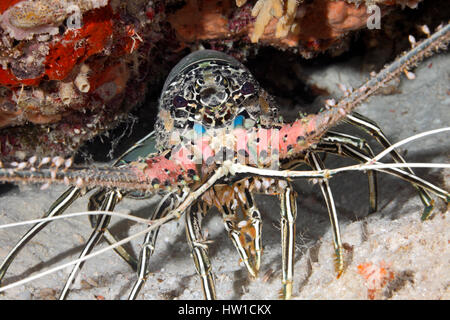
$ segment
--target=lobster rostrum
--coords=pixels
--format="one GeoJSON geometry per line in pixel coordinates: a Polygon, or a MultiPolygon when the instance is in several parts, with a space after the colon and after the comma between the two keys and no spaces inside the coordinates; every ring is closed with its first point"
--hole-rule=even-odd
{"type": "MultiPolygon", "coordinates": [[[[139,141],[108,168],[71,168],[71,162],[60,158],[42,159],[38,167],[35,157],[24,163],[1,164],[0,181],[22,181],[46,183],[61,182],[71,185],[54,203],[46,213],[46,218],[60,215],[78,198],[87,192],[93,190],[88,206],[89,211],[111,211],[123,197],[142,199],[159,192],[162,198],[150,219],[159,222],[152,225],[146,234],[138,262],[131,256],[108,229],[110,215],[91,216],[90,221],[94,229],[71,273],[60,295],[61,300],[66,297],[77,273],[101,237],[114,244],[116,252],[139,273],[128,298],[135,299],[149,274],[149,260],[154,250],[160,224],[185,216],[187,238],[206,300],[216,298],[212,268],[208,254],[208,243],[201,230],[201,220],[214,206],[222,216],[225,229],[250,275],[256,277],[261,266],[262,248],[262,216],[253,195],[257,193],[279,196],[282,249],[282,298],[291,298],[294,270],[295,222],[297,213],[296,194],[292,184],[294,178],[317,178],[327,206],[332,228],[338,278],[344,270],[344,255],[333,197],[328,181],[334,173],[326,169],[319,154],[330,153],[353,159],[362,163],[369,162],[375,157],[369,145],[362,138],[328,130],[340,121],[345,121],[369,133],[385,148],[391,148],[389,152],[394,161],[404,165],[405,161],[391,145],[379,127],[372,121],[353,111],[356,106],[383,85],[427,56],[446,45],[450,38],[450,28],[448,24],[409,51],[345,98],[316,115],[310,115],[286,124],[277,116],[277,107],[273,99],[258,83],[247,69],[235,59],[220,52],[206,50],[194,52],[183,59],[173,68],[164,85],[160,100],[160,109],[154,131],[139,141]],[[307,164],[313,171],[293,171],[300,164],[307,164]]],[[[449,193],[418,177],[406,164],[402,168],[377,168],[367,171],[369,186],[369,212],[377,211],[377,170],[408,180],[417,189],[424,206],[422,219],[426,219],[431,215],[434,205],[430,192],[449,202],[449,193]]],[[[13,248],[0,266],[0,281],[19,251],[49,222],[43,221],[34,225],[13,248]]]]}

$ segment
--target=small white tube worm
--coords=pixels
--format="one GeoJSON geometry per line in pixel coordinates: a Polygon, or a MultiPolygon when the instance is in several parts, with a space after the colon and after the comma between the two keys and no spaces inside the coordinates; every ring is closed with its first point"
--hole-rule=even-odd
{"type": "Polygon", "coordinates": [[[74,87],[72,82],[65,82],[67,83],[62,82],[59,86],[59,96],[64,104],[67,105],[69,105],[72,99],[72,98],[75,94],[75,92],[74,87]]]}
{"type": "Polygon", "coordinates": [[[87,93],[90,89],[90,85],[88,79],[88,74],[90,70],[89,66],[85,64],[83,64],[80,69],[80,72],[75,79],[74,82],[75,85],[80,92],[87,93]]]}

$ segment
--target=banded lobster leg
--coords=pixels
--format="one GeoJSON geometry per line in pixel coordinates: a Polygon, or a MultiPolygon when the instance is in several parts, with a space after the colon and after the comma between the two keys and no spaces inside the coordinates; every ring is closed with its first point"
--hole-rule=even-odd
{"type": "MultiPolygon", "coordinates": [[[[373,157],[375,156],[370,146],[364,139],[345,134],[339,133],[332,131],[328,131],[322,138],[316,150],[348,157],[352,158],[358,161],[362,160],[359,158],[355,158],[350,154],[346,153],[342,148],[343,145],[350,146],[356,148],[368,156],[373,157]]],[[[368,178],[369,198],[369,214],[376,212],[378,208],[378,192],[377,171],[369,170],[366,173],[368,178]]]]}
{"type": "MultiPolygon", "coordinates": [[[[351,154],[342,151],[342,145],[351,145],[353,146],[365,154],[374,157],[373,152],[368,144],[362,139],[356,138],[348,135],[336,133],[330,131],[325,135],[317,146],[316,151],[322,151],[335,153],[356,159],[361,162],[361,158],[355,157],[351,154]]],[[[320,180],[319,182],[321,190],[326,202],[333,233],[333,241],[336,258],[336,269],[338,273],[338,278],[344,270],[343,249],[340,234],[337,214],[330,186],[327,180],[320,180]]],[[[372,171],[368,171],[369,193],[369,213],[374,213],[377,209],[377,200],[378,196],[377,191],[377,179],[376,172],[372,171]]],[[[306,163],[315,170],[323,170],[325,167],[321,159],[315,153],[311,152],[305,158],[306,163]]]]}
{"type": "MultiPolygon", "coordinates": [[[[370,161],[373,157],[373,153],[368,152],[366,150],[359,147],[362,143],[366,143],[360,138],[333,132],[329,132],[317,146],[317,150],[352,158],[360,162],[365,162],[370,161]]],[[[386,173],[397,177],[423,189],[428,190],[448,203],[448,193],[444,190],[443,190],[421,178],[416,176],[416,175],[397,168],[387,168],[383,169],[376,169],[377,171],[386,173]]]]}
{"type": "MultiPolygon", "coordinates": [[[[137,272],[138,278],[133,286],[128,298],[130,300],[134,300],[138,295],[141,289],[145,283],[148,277],[149,273],[150,257],[154,254],[155,246],[159,231],[159,227],[146,234],[144,240],[140,253],[137,272]]],[[[151,220],[156,220],[165,217],[171,210],[175,208],[178,203],[177,201],[178,199],[175,193],[168,193],[162,198],[154,212],[151,217],[151,220]]]]}
{"type": "Polygon", "coordinates": [[[234,189],[237,190],[237,195],[241,203],[243,210],[248,218],[250,223],[249,229],[252,240],[250,248],[254,248],[255,256],[255,268],[258,272],[261,263],[262,247],[262,220],[260,211],[257,209],[252,190],[263,193],[273,195],[278,195],[280,202],[280,217],[282,248],[282,284],[281,297],[284,299],[290,299],[292,295],[294,269],[295,247],[295,223],[297,214],[296,193],[290,184],[284,181],[274,180],[275,186],[270,186],[271,183],[266,183],[274,179],[266,179],[261,182],[259,178],[248,178],[242,182],[238,182],[234,189]]]}
{"type": "MultiPolygon", "coordinates": [[[[344,134],[334,132],[330,131],[325,135],[317,146],[316,150],[330,153],[334,153],[343,156],[349,157],[361,162],[369,161],[374,156],[372,151],[368,144],[363,139],[344,134]]],[[[344,266],[343,259],[343,253],[337,216],[332,194],[327,180],[322,180],[319,182],[323,194],[325,198],[332,226],[336,259],[336,267],[339,277],[343,271],[344,266]]],[[[402,170],[393,168],[379,170],[399,177],[423,189],[430,189],[445,200],[446,198],[446,192],[425,181],[412,174],[407,173],[402,170]]],[[[375,171],[371,177],[369,174],[369,186],[370,202],[371,206],[370,213],[376,206],[377,197],[376,184],[376,180],[375,171]]],[[[315,170],[321,170],[325,168],[321,160],[316,154],[311,152],[306,158],[307,163],[315,170]]]]}
{"type": "Polygon", "coordinates": [[[197,273],[201,279],[203,293],[206,300],[216,300],[216,295],[211,263],[208,254],[208,247],[201,230],[201,221],[205,213],[202,209],[199,202],[197,201],[187,209],[185,214],[186,224],[186,232],[188,243],[190,247],[197,273]]]}
{"type": "Polygon", "coordinates": [[[295,223],[297,214],[296,193],[289,183],[288,186],[281,191],[279,196],[280,200],[281,214],[281,228],[282,250],[282,289],[281,294],[283,299],[290,299],[292,295],[293,287],[294,266],[295,250],[295,244],[296,228],[295,223]]]}
{"type": "MultiPolygon", "coordinates": [[[[96,211],[101,209],[101,207],[105,200],[105,197],[107,193],[107,189],[99,189],[89,198],[88,205],[88,211],[96,211]]],[[[119,256],[123,258],[125,262],[127,262],[134,271],[138,270],[137,269],[137,262],[135,258],[121,246],[118,246],[113,249],[119,256]]],[[[110,246],[114,244],[118,241],[113,234],[108,230],[110,229],[105,228],[103,236],[110,246]]],[[[98,222],[98,216],[90,215],[89,218],[92,228],[95,228],[98,222]]],[[[118,201],[116,204],[121,200],[121,197],[116,200],[118,201]]]]}
{"type": "MultiPolygon", "coordinates": [[[[43,215],[43,218],[54,217],[63,214],[66,209],[77,199],[83,195],[84,193],[89,191],[73,186],[67,189],[50,207],[47,212],[43,215]]],[[[11,250],[0,266],[0,283],[14,259],[24,246],[38,233],[50,223],[45,221],[36,224],[31,228],[27,232],[11,250]]],[[[113,166],[118,166],[129,161],[135,157],[135,153],[149,150],[153,150],[154,142],[154,132],[152,132],[142,139],[120,157],[113,164],[113,166]]],[[[104,200],[106,192],[106,189],[99,189],[90,197],[89,201],[88,210],[92,211],[100,208],[101,204],[104,200]]],[[[114,250],[131,266],[133,270],[137,270],[137,262],[122,246],[118,246],[114,250]]],[[[115,238],[108,229],[104,229],[104,236],[109,244],[113,244],[117,242],[115,238]]],[[[91,224],[93,228],[97,224],[95,216],[90,216],[91,224]]]]}
{"type": "MultiPolygon", "coordinates": [[[[355,112],[351,114],[347,115],[344,121],[349,123],[360,128],[372,136],[385,148],[389,148],[391,144],[378,125],[373,121],[355,112]]],[[[422,201],[425,207],[421,217],[422,220],[425,220],[429,218],[433,210],[434,206],[434,202],[429,194],[425,189],[418,185],[414,185],[417,190],[422,201]]],[[[406,163],[403,157],[394,149],[390,153],[395,162],[400,163],[406,163]]],[[[406,166],[405,170],[407,170],[410,174],[415,175],[412,169],[406,166]]]]}
{"type": "MultiPolygon", "coordinates": [[[[80,256],[80,258],[90,253],[102,236],[111,246],[117,242],[116,239],[107,228],[112,216],[103,215],[101,216],[89,216],[91,225],[94,229],[80,256]]],[[[90,197],[87,210],[92,211],[100,209],[104,211],[112,211],[117,203],[121,200],[124,195],[120,191],[116,190],[101,188],[90,197]]],[[[137,156],[154,151],[155,140],[154,140],[155,132],[151,132],[132,146],[114,162],[112,164],[113,167],[119,167],[135,160],[137,156]]],[[[138,264],[135,258],[126,251],[121,245],[113,249],[131,266],[134,271],[138,269],[138,264]]],[[[70,287],[77,272],[82,268],[83,262],[75,265],[60,295],[60,299],[64,299],[67,295],[70,287]]],[[[134,198],[146,198],[140,195],[134,198]]],[[[133,198],[131,192],[129,197],[133,198]]]]}
{"type": "MultiPolygon", "coordinates": [[[[0,283],[14,259],[24,246],[30,241],[44,228],[52,221],[43,221],[36,224],[31,228],[26,233],[13,248],[5,259],[0,267],[0,283]]],[[[49,218],[58,216],[64,213],[67,208],[77,199],[82,196],[83,192],[82,188],[70,187],[53,203],[43,217],[44,218],[49,218]]],[[[98,210],[101,204],[100,203],[104,201],[104,196],[106,192],[103,188],[90,197],[88,209],[90,211],[98,210]]],[[[114,249],[135,271],[137,264],[135,260],[121,245],[114,249]]],[[[105,226],[104,231],[104,235],[109,244],[113,244],[117,241],[105,226]]],[[[97,223],[98,222],[94,222],[93,229],[97,223]]],[[[93,218],[91,222],[95,221],[93,218]]]]}
{"type": "MultiPolygon", "coordinates": [[[[250,177],[236,182],[232,185],[219,185],[212,188],[212,194],[206,195],[207,202],[217,207],[222,214],[226,229],[241,258],[252,276],[256,276],[261,263],[262,247],[262,220],[261,215],[255,204],[253,192],[257,192],[272,195],[278,195],[280,201],[281,215],[282,261],[282,298],[289,299],[292,295],[292,291],[294,268],[295,238],[295,222],[297,214],[296,194],[291,185],[284,180],[262,179],[250,177]],[[246,225],[241,226],[237,225],[236,199],[240,204],[244,215],[247,219],[246,225]],[[246,240],[245,235],[249,236],[251,240],[246,240]]],[[[209,259],[199,262],[198,261],[206,256],[205,251],[197,254],[193,253],[198,273],[202,276],[203,284],[209,284],[209,291],[213,291],[213,285],[207,277],[210,266],[209,259]]],[[[198,214],[190,217],[191,224],[186,224],[192,237],[200,228],[198,214]]],[[[200,203],[196,202],[196,212],[207,212],[207,208],[200,208],[200,203]]],[[[204,249],[205,244],[201,243],[198,247],[204,249]]],[[[201,235],[197,235],[197,239],[202,239],[201,235]]],[[[209,298],[206,292],[205,297],[209,298]]],[[[202,202],[207,205],[206,201],[202,202]]]]}
{"type": "MultiPolygon", "coordinates": [[[[120,167],[125,165],[134,160],[139,156],[151,153],[155,151],[154,147],[156,143],[155,138],[155,132],[153,131],[137,142],[117,159],[112,164],[113,167],[120,167]]],[[[104,188],[100,188],[89,198],[88,207],[88,211],[93,211],[98,210],[107,203],[106,196],[108,193],[108,189],[104,188]]],[[[138,268],[138,261],[121,246],[115,246],[114,251],[128,263],[135,272],[138,268]]],[[[149,196],[140,194],[136,195],[132,192],[125,192],[120,195],[118,193],[117,195],[114,206],[124,197],[136,199],[144,199],[149,196]]],[[[105,226],[103,232],[103,236],[110,245],[116,244],[117,240],[105,226]]],[[[96,228],[101,217],[90,215],[89,218],[92,228],[96,228]]]]}
{"type": "MultiPolygon", "coordinates": [[[[25,234],[16,244],[10,251],[4,260],[0,267],[0,283],[14,259],[25,245],[37,234],[51,222],[49,221],[45,221],[37,223],[30,228],[25,234]]],[[[63,213],[75,200],[81,196],[81,189],[76,187],[70,187],[53,203],[43,217],[44,218],[57,216],[63,213]]]]}
{"type": "MultiPolygon", "coordinates": [[[[343,247],[341,239],[336,209],[333,197],[329,183],[327,179],[320,179],[319,184],[326,203],[327,207],[332,228],[334,249],[335,251],[335,258],[336,256],[335,267],[339,278],[344,270],[343,247]]],[[[326,169],[322,161],[318,155],[311,151],[306,157],[306,162],[315,170],[321,170],[326,169]]]]}
{"type": "MultiPolygon", "coordinates": [[[[344,269],[343,251],[336,208],[330,186],[328,180],[321,180],[318,181],[326,203],[329,216],[332,228],[333,238],[333,243],[336,257],[335,266],[339,278],[344,269]]],[[[288,164],[289,168],[290,169],[294,168],[304,163],[305,163],[313,169],[316,170],[323,170],[325,167],[319,156],[314,152],[310,152],[306,155],[304,160],[297,160],[288,164]]],[[[369,179],[370,212],[376,208],[377,198],[376,186],[377,182],[376,175],[372,174],[373,175],[368,175],[369,179]]],[[[320,151],[319,144],[315,150],[320,151]]]]}
{"type": "MultiPolygon", "coordinates": [[[[103,235],[112,217],[108,215],[100,215],[97,220],[95,227],[90,237],[86,243],[84,248],[79,257],[82,258],[90,253],[103,235]]],[[[121,199],[121,193],[117,190],[110,190],[106,192],[104,201],[103,202],[101,208],[102,211],[113,211],[115,206],[121,199]]],[[[61,291],[59,299],[62,300],[66,298],[69,291],[71,285],[75,279],[75,277],[81,269],[84,264],[84,260],[75,264],[67,280],[65,285],[61,291]]]]}
{"type": "MultiPolygon", "coordinates": [[[[378,195],[377,188],[377,172],[369,169],[366,173],[368,178],[369,196],[369,214],[376,212],[377,210],[378,195]]],[[[338,151],[334,152],[338,148],[330,143],[330,147],[328,148],[328,144],[323,143],[324,138],[328,138],[328,132],[327,135],[323,137],[320,143],[316,146],[315,151],[322,152],[328,152],[329,149],[331,153],[338,153],[338,151]]],[[[282,169],[286,170],[290,170],[294,169],[299,166],[305,164],[305,160],[295,160],[289,162],[282,165],[282,169]]],[[[374,155],[369,145],[363,141],[357,145],[359,149],[363,148],[369,154],[374,155]]],[[[325,160],[322,158],[322,162],[325,160]]]]}

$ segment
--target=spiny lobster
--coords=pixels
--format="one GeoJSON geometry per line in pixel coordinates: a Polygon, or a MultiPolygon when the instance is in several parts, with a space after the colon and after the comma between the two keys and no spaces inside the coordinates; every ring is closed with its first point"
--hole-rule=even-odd
{"type": "MultiPolygon", "coordinates": [[[[54,203],[44,217],[54,217],[61,214],[78,198],[87,192],[94,190],[88,205],[88,211],[103,211],[101,215],[89,217],[94,230],[75,265],[60,295],[61,300],[66,297],[77,273],[102,235],[123,259],[138,271],[138,278],[128,298],[135,299],[149,275],[149,257],[153,254],[160,225],[185,215],[187,238],[206,300],[216,298],[213,273],[208,254],[208,244],[201,230],[201,220],[211,208],[215,207],[221,213],[226,231],[251,276],[256,278],[261,265],[262,247],[262,216],[253,197],[255,193],[276,195],[280,198],[282,250],[282,298],[292,297],[294,252],[295,244],[296,194],[291,183],[294,178],[317,178],[326,202],[332,227],[338,278],[344,270],[344,255],[333,197],[328,180],[340,171],[326,170],[319,154],[329,153],[380,166],[366,167],[369,183],[369,212],[377,211],[377,170],[408,180],[416,188],[425,207],[422,219],[427,219],[431,215],[434,205],[430,192],[449,202],[449,193],[416,176],[374,122],[353,111],[356,106],[394,78],[437,50],[443,49],[450,39],[450,25],[446,25],[410,50],[339,102],[331,105],[317,115],[309,115],[290,123],[284,123],[277,116],[276,104],[241,63],[223,53],[207,50],[192,53],[177,64],[168,76],[161,95],[159,116],[154,131],[137,143],[108,168],[71,168],[71,160],[43,158],[36,169],[37,158],[20,163],[1,164],[0,180],[13,182],[54,183],[60,182],[71,185],[54,203]],[[150,227],[146,229],[144,243],[137,262],[107,228],[112,217],[104,212],[112,210],[123,197],[143,199],[160,192],[163,196],[151,218],[150,227]],[[328,130],[341,120],[361,128],[372,135],[391,155],[399,167],[384,167],[377,161],[370,147],[363,139],[328,130]],[[306,163],[314,171],[295,171],[291,169],[306,163]]],[[[0,268],[0,281],[18,253],[49,221],[43,221],[35,224],[8,254],[0,268]]]]}

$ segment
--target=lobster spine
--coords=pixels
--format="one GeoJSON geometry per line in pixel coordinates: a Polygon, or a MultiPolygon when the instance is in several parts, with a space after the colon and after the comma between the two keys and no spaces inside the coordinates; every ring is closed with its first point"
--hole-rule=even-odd
{"type": "Polygon", "coordinates": [[[48,168],[35,170],[29,169],[3,168],[0,171],[0,180],[5,182],[42,183],[46,185],[53,183],[72,185],[79,187],[116,187],[126,189],[141,189],[148,190],[149,186],[144,183],[140,183],[134,171],[128,169],[108,168],[74,168],[65,170],[49,169],[48,168]]]}
{"type": "Polygon", "coordinates": [[[416,66],[422,60],[433,55],[437,51],[445,49],[450,41],[450,24],[446,24],[426,39],[421,41],[408,51],[404,53],[392,63],[386,66],[374,76],[356,90],[349,92],[347,96],[343,98],[332,108],[317,115],[317,130],[316,128],[317,138],[319,138],[327,131],[345,118],[346,115],[351,113],[358,105],[367,99],[390,81],[411,68],[416,66]]]}

